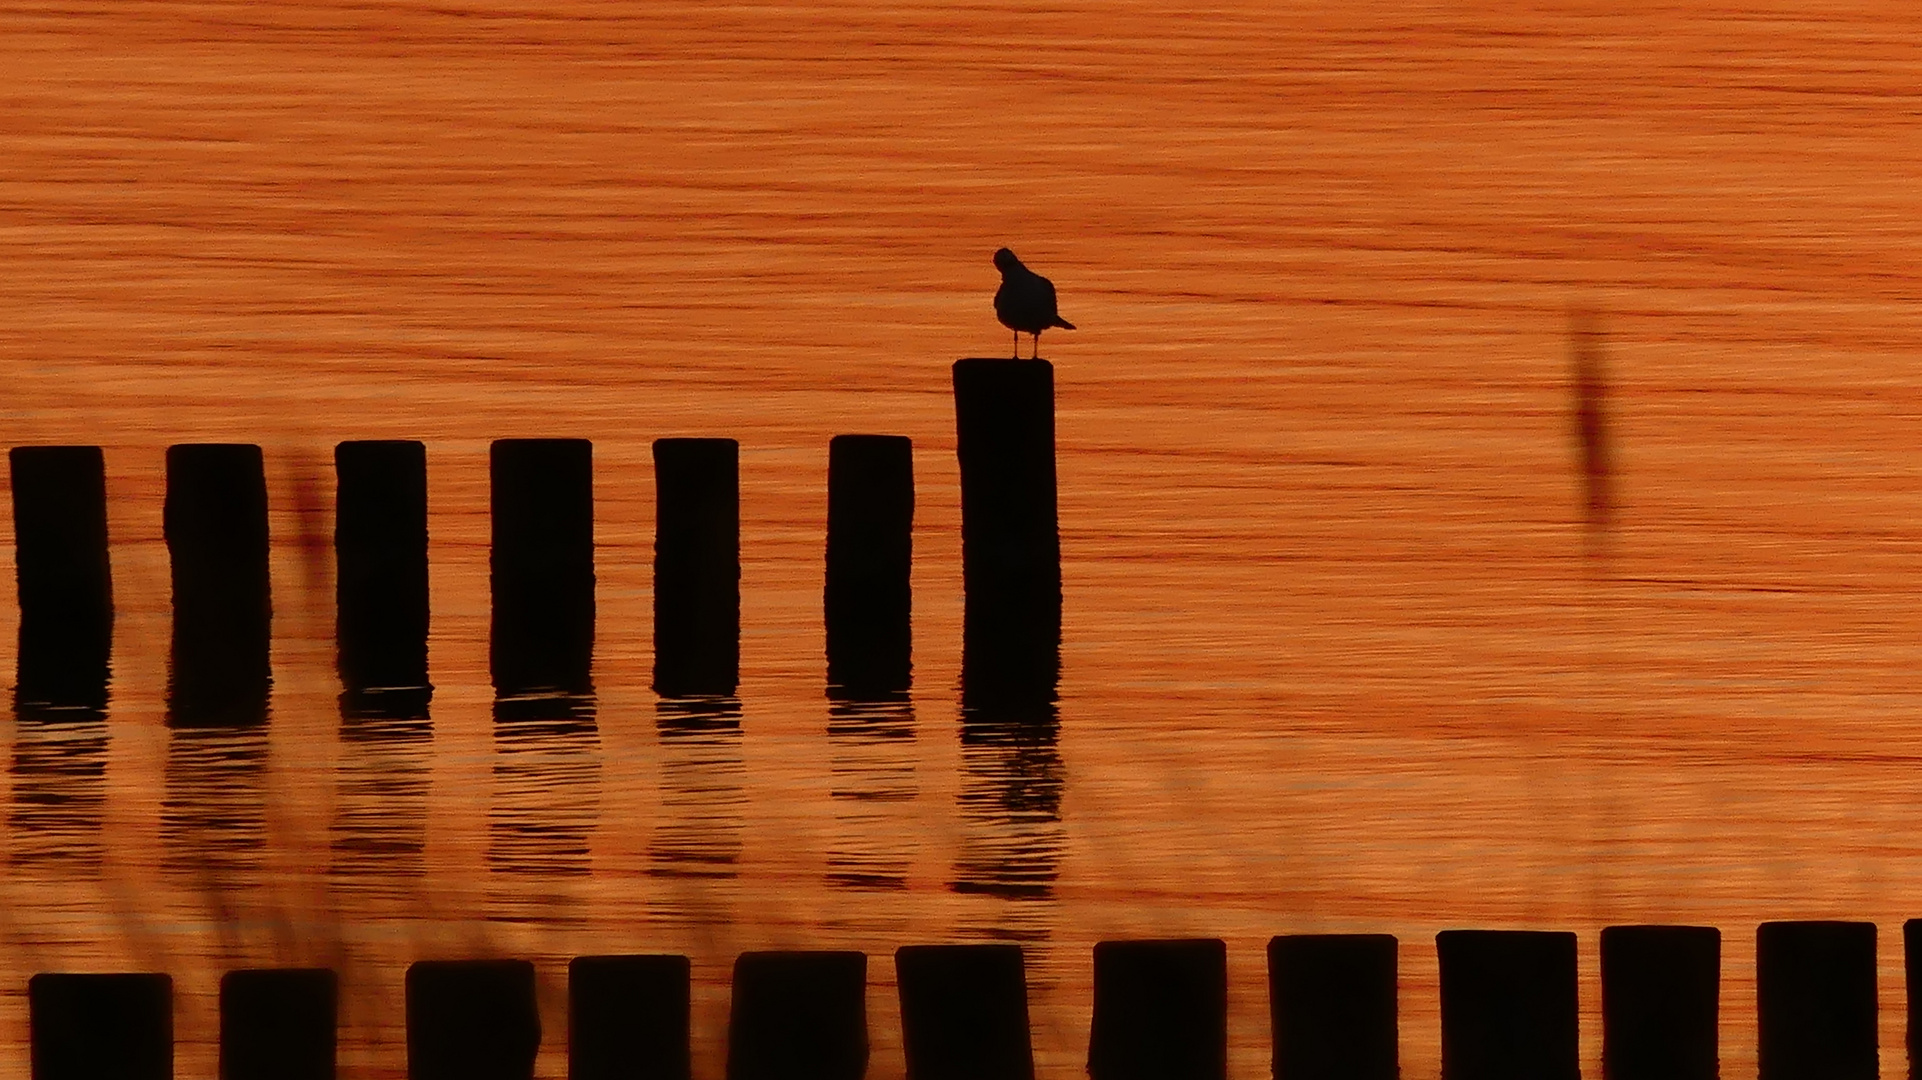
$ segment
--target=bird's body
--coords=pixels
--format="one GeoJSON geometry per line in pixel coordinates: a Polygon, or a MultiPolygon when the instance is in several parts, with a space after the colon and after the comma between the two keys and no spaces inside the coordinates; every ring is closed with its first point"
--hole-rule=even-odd
{"type": "Polygon", "coordinates": [[[1048,328],[1076,329],[1058,314],[1055,288],[1048,279],[1031,271],[1006,247],[995,252],[993,262],[1002,275],[1002,282],[994,298],[994,308],[999,322],[1015,332],[1015,354],[1018,359],[1018,335],[1024,332],[1034,335],[1034,354],[1037,358],[1039,333],[1048,328]]]}

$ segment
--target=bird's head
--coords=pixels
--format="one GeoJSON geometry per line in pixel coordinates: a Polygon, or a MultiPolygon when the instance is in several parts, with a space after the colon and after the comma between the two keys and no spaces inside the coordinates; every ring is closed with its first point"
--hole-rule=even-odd
{"type": "Polygon", "coordinates": [[[993,257],[993,261],[998,270],[1005,274],[1022,267],[1022,263],[1009,248],[1004,247],[997,250],[993,257]]]}

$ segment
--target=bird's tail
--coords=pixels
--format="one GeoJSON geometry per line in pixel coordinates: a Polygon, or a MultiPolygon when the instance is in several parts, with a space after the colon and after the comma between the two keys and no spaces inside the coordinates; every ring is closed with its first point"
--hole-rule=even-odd
{"type": "Polygon", "coordinates": [[[1073,324],[1057,315],[1051,325],[1062,329],[1075,330],[1076,328],[1073,324]]]}

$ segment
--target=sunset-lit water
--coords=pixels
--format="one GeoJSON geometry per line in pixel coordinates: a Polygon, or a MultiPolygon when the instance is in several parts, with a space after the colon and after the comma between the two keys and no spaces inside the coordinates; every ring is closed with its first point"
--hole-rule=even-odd
{"type": "MultiPolygon", "coordinates": [[[[1042,1075],[1078,1076],[1086,1050],[1091,945],[1102,937],[1204,935],[1228,940],[1234,1076],[1266,1075],[1264,941],[1274,932],[1356,930],[1400,935],[1403,1075],[1438,1072],[1434,931],[1455,926],[1566,928],[1580,933],[1585,1069],[1599,1070],[1595,933],[1609,923],[1681,920],[1724,929],[1723,1075],[1753,1076],[1753,926],[1764,918],[1855,917],[1880,923],[1883,1075],[1904,1074],[1899,921],[1922,914],[1922,373],[1920,23],[1906,7],[1747,4],[1628,18],[1585,5],[1241,4],[716,5],[671,3],[16,3],[0,14],[0,430],[7,445],[74,441],[105,446],[117,601],[111,716],[105,725],[10,727],[0,918],[0,1071],[25,1076],[25,977],[38,970],[164,969],[176,975],[180,1076],[212,1076],[217,976],[242,964],[327,963],[342,971],[344,1076],[401,1076],[400,977],[412,958],[509,954],[540,964],[548,1023],[541,1075],[564,1076],[565,958],[589,952],[684,951],[695,964],[697,1076],[722,1075],[728,967],[739,950],[779,946],[868,950],[876,1078],[902,1073],[889,953],[906,942],[1015,939],[1025,944],[1042,1075]],[[1066,614],[1058,738],[963,741],[957,697],[962,580],[949,363],[1010,350],[988,306],[1002,243],[1055,280],[1076,331],[1044,335],[1056,372],[1066,614]],[[487,675],[488,441],[550,434],[594,439],[599,610],[593,731],[496,727],[487,675]],[[262,733],[172,734],[163,723],[169,608],[161,513],[166,445],[249,440],[266,448],[275,565],[272,721],[262,733]],[[347,438],[421,438],[429,449],[435,700],[428,725],[343,725],[332,659],[331,447],[347,438]],[[821,614],[827,440],[854,430],[911,435],[917,480],[913,702],[861,710],[825,699],[821,614]],[[655,437],[722,434],[741,441],[743,626],[739,715],[693,717],[649,692],[655,437]],[[1603,543],[1584,540],[1568,388],[1570,311],[1593,310],[1612,382],[1620,525],[1603,543]]],[[[0,671],[12,672],[14,605],[0,603],[0,671]]]]}

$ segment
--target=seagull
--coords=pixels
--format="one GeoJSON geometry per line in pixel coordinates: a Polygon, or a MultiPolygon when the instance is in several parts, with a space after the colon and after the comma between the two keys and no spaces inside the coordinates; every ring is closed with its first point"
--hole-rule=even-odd
{"type": "Polygon", "coordinates": [[[994,306],[998,321],[1015,332],[1015,358],[1018,359],[1019,333],[1026,332],[1034,335],[1034,358],[1038,358],[1038,335],[1045,329],[1055,327],[1072,330],[1075,326],[1059,316],[1057,309],[1055,288],[1049,280],[1025,267],[1010,249],[1003,247],[994,253],[993,262],[1002,275],[1002,282],[994,298],[994,306]]]}

